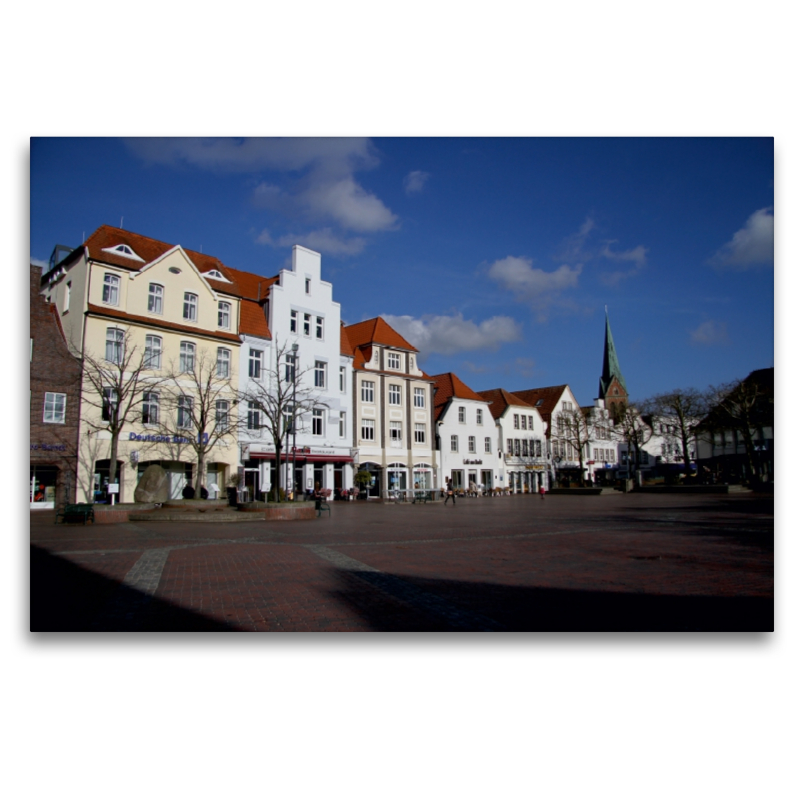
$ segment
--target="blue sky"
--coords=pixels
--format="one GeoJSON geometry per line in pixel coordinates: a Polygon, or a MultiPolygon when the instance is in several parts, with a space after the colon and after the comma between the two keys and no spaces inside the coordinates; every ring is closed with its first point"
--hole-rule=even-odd
{"type": "Polygon", "coordinates": [[[633,399],[672,389],[728,381],[774,363],[773,140],[769,138],[406,138],[360,139],[138,139],[35,138],[30,143],[30,257],[45,262],[56,243],[74,246],[101,224],[111,224],[216,256],[232,267],[272,276],[286,263],[294,242],[322,252],[324,278],[331,281],[347,323],[382,314],[421,350],[427,372],[454,371],[476,391],[500,386],[512,390],[568,382],[583,405],[595,398],[602,362],[604,309],[607,305],[622,370],[633,399]]]}

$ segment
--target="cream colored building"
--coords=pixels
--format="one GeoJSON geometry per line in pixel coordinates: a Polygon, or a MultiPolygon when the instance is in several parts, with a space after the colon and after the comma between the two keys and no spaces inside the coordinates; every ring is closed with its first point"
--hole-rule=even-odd
{"type": "MultiPolygon", "coordinates": [[[[159,463],[169,472],[171,497],[180,497],[186,481],[197,482],[198,455],[190,441],[214,441],[214,431],[235,418],[240,344],[239,327],[240,293],[237,281],[217,259],[105,225],[43,277],[43,294],[58,307],[62,326],[72,350],[111,372],[125,355],[133,354],[124,381],[146,359],[137,391],[119,403],[126,420],[120,433],[117,457],[120,502],[132,502],[137,481],[147,464],[159,463]],[[192,373],[208,377],[207,386],[215,386],[213,410],[202,431],[193,422],[201,403],[202,391],[192,373]]],[[[109,473],[111,435],[102,423],[112,404],[103,409],[95,388],[85,375],[79,435],[78,501],[91,501],[103,489],[109,473]]],[[[239,450],[235,433],[220,440],[206,454],[205,484],[214,497],[214,485],[222,495],[227,481],[237,473],[239,450]]]]}

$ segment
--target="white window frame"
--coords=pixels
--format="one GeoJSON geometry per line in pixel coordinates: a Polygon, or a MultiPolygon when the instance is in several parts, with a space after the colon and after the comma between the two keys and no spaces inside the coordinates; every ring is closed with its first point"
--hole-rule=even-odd
{"type": "Polygon", "coordinates": [[[215,403],[215,427],[218,429],[228,428],[229,422],[230,401],[218,399],[215,403]]]}
{"type": "Polygon", "coordinates": [[[341,366],[339,372],[339,383],[340,393],[346,393],[347,388],[346,373],[346,367],[341,366]]]}
{"type": "Polygon", "coordinates": [[[486,453],[490,453],[492,452],[492,448],[491,437],[485,437],[484,442],[484,452],[486,453]]]}
{"type": "Polygon", "coordinates": [[[230,368],[231,362],[231,350],[227,348],[217,347],[216,373],[216,377],[224,379],[230,378],[231,372],[230,368]]]}
{"type": "Polygon", "coordinates": [[[389,384],[388,391],[388,401],[389,405],[399,406],[402,405],[402,390],[400,384],[389,384]]]}
{"type": "Polygon", "coordinates": [[[108,327],[106,330],[106,343],[105,360],[116,365],[122,365],[125,356],[124,349],[124,344],[125,332],[121,328],[115,327],[108,327]],[[111,358],[109,358],[110,348],[111,345],[111,358]]]}
{"type": "Polygon", "coordinates": [[[462,406],[458,406],[458,421],[461,425],[466,423],[466,408],[462,406]]]}
{"type": "Polygon", "coordinates": [[[514,413],[513,418],[513,425],[514,429],[519,429],[520,427],[519,419],[519,415],[514,413]]]}
{"type": "Polygon", "coordinates": [[[362,402],[367,403],[374,404],[375,383],[372,381],[362,381],[361,388],[361,398],[362,402]]]}
{"type": "Polygon", "coordinates": [[[375,420],[371,419],[362,418],[361,429],[361,441],[375,441],[375,420]]]}
{"type": "Polygon", "coordinates": [[[426,444],[426,425],[423,423],[415,423],[414,440],[416,444],[426,444]]]}
{"type": "Polygon", "coordinates": [[[145,364],[147,368],[156,370],[161,369],[161,365],[163,348],[163,342],[161,337],[156,335],[148,334],[145,338],[145,364]]]}
{"type": "Polygon", "coordinates": [[[398,370],[400,369],[401,360],[400,353],[390,352],[388,354],[388,368],[398,370]]]}
{"type": "Polygon", "coordinates": [[[315,388],[326,388],[327,378],[327,363],[322,361],[315,361],[314,376],[314,384],[315,388]]]}
{"type": "Polygon", "coordinates": [[[317,315],[316,319],[315,330],[315,336],[317,340],[324,340],[324,318],[317,315]]]}
{"type": "Polygon", "coordinates": [[[311,332],[311,321],[312,315],[309,313],[304,313],[303,322],[303,335],[310,338],[311,332]]]}
{"type": "Polygon", "coordinates": [[[43,422],[50,424],[65,424],[67,395],[64,393],[46,392],[44,400],[43,417],[43,422]]]}
{"type": "Polygon", "coordinates": [[[479,408],[477,409],[476,410],[476,423],[479,425],[483,425],[483,410],[479,408]]]}
{"type": "Polygon", "coordinates": [[[298,327],[298,312],[295,310],[290,310],[290,333],[297,333],[298,327]]]}
{"type": "Polygon", "coordinates": [[[113,417],[118,413],[119,399],[116,387],[104,387],[102,393],[102,397],[101,420],[114,422],[113,417]]]}
{"type": "Polygon", "coordinates": [[[324,409],[318,408],[314,408],[312,411],[312,435],[317,436],[325,436],[324,409]]]}
{"type": "Polygon", "coordinates": [[[198,318],[199,296],[191,292],[184,292],[183,307],[183,320],[191,322],[197,322],[198,318]]]}
{"type": "Polygon", "coordinates": [[[346,438],[346,411],[340,411],[339,416],[339,438],[346,438]]]}
{"type": "Polygon", "coordinates": [[[120,280],[119,276],[106,272],[104,276],[102,295],[102,303],[113,306],[119,306],[120,288],[120,280]]]}
{"type": "Polygon", "coordinates": [[[395,420],[390,421],[389,429],[390,437],[390,443],[402,444],[402,422],[395,420]]]}
{"type": "Polygon", "coordinates": [[[193,398],[188,395],[180,395],[178,398],[177,413],[176,423],[178,428],[183,429],[190,429],[192,426],[192,418],[193,398]]]}
{"type": "Polygon", "coordinates": [[[476,436],[468,436],[468,453],[476,453],[476,436]]]}
{"type": "Polygon", "coordinates": [[[65,287],[64,300],[62,308],[62,313],[68,313],[71,299],[71,295],[72,281],[67,281],[65,287]]]}
{"type": "Polygon", "coordinates": [[[246,428],[250,431],[260,431],[260,408],[257,402],[252,401],[248,401],[246,428]]]}
{"type": "Polygon", "coordinates": [[[218,301],[218,327],[226,330],[230,329],[231,323],[231,314],[232,308],[231,303],[224,301],[218,301]]]}
{"type": "Polygon", "coordinates": [[[418,387],[414,389],[414,408],[425,408],[425,389],[418,387]]]}
{"type": "Polygon", "coordinates": [[[160,284],[150,282],[148,292],[148,313],[162,315],[163,313],[164,287],[160,284]]]}
{"type": "Polygon", "coordinates": [[[285,382],[290,383],[294,382],[296,374],[296,363],[297,357],[292,353],[285,354],[284,377],[285,382]]]}
{"type": "Polygon", "coordinates": [[[248,377],[257,380],[261,379],[261,374],[263,370],[263,351],[253,348],[249,348],[248,367],[248,377]]]}
{"type": "Polygon", "coordinates": [[[196,347],[193,342],[185,341],[180,341],[179,366],[180,373],[194,372],[196,353],[196,347]]]}
{"type": "Polygon", "coordinates": [[[459,449],[458,435],[453,434],[450,438],[451,439],[450,446],[450,453],[458,453],[459,449]]]}
{"type": "Polygon", "coordinates": [[[142,424],[154,426],[159,424],[160,412],[160,398],[158,393],[153,391],[146,390],[143,392],[142,409],[142,424]]]}

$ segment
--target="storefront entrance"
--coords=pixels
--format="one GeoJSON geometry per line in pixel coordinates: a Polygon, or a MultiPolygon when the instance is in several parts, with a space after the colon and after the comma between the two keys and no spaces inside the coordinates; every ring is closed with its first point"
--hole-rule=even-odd
{"type": "Polygon", "coordinates": [[[56,466],[48,465],[30,465],[29,500],[31,509],[51,509],[55,507],[59,471],[56,466]]]}

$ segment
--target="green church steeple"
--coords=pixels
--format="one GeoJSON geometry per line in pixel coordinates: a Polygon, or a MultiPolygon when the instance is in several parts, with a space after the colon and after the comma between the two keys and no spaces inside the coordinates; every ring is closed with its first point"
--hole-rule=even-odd
{"type": "Polygon", "coordinates": [[[609,322],[608,313],[606,309],[604,355],[603,360],[603,369],[599,384],[599,398],[606,400],[606,407],[610,409],[618,407],[619,403],[627,404],[628,398],[627,387],[619,363],[609,322]]]}

